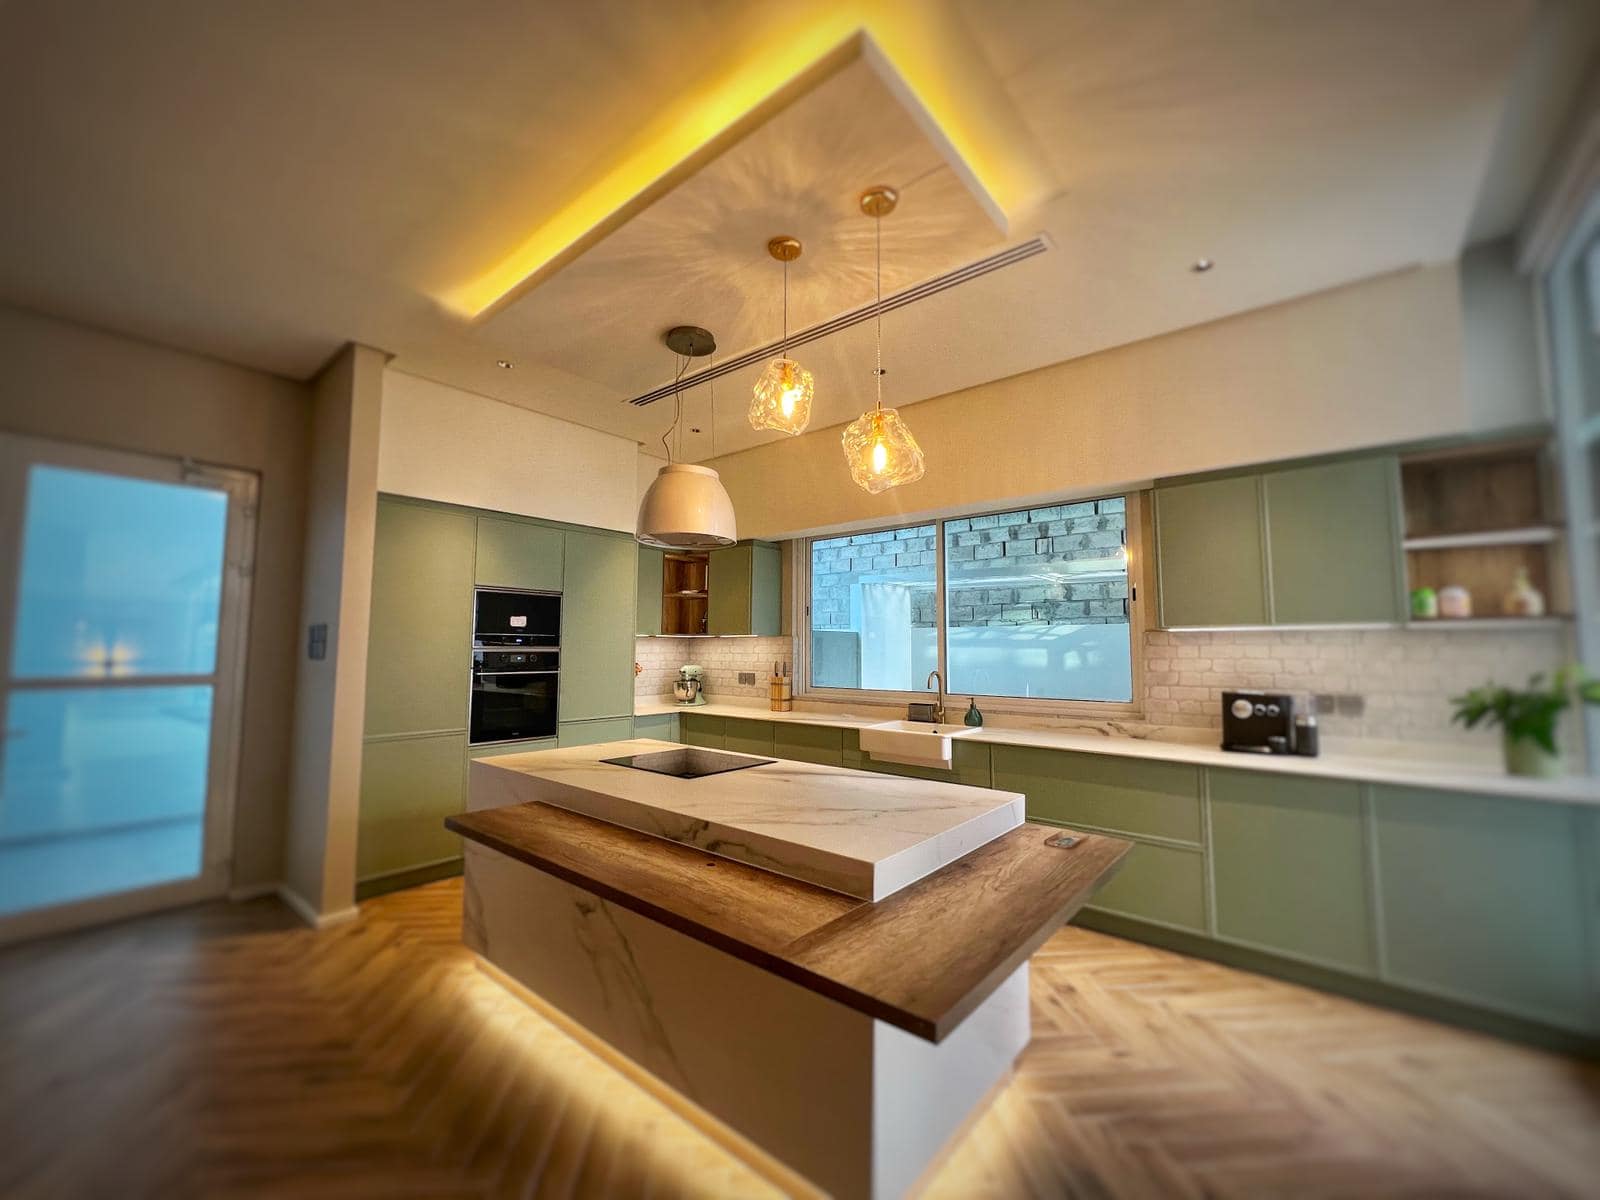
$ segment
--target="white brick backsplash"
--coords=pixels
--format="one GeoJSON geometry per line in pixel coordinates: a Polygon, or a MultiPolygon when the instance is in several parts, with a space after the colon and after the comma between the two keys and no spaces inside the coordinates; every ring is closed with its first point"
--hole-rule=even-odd
{"type": "Polygon", "coordinates": [[[794,662],[794,642],[788,637],[752,638],[685,638],[654,637],[636,639],[636,661],[644,670],[635,677],[635,694],[638,699],[659,699],[668,695],[682,665],[693,663],[705,668],[705,693],[708,699],[752,698],[766,700],[769,696],[769,683],[774,661],[790,661],[799,675],[799,664],[794,662]],[[738,684],[739,672],[755,672],[755,686],[738,684]]]}

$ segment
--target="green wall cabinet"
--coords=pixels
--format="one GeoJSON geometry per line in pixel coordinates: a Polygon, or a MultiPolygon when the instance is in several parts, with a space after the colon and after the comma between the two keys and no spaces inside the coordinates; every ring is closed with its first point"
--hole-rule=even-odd
{"type": "Polygon", "coordinates": [[[687,711],[679,715],[680,737],[684,744],[719,749],[724,748],[724,718],[693,713],[687,711]]]}
{"type": "Polygon", "coordinates": [[[1585,925],[1600,920],[1593,853],[1582,827],[1584,813],[1579,808],[1514,799],[1382,786],[1373,787],[1376,856],[1386,976],[1391,982],[1573,1028],[1600,1031],[1585,925]]]}
{"type": "Polygon", "coordinates": [[[563,747],[589,745],[631,739],[634,735],[634,723],[631,717],[578,721],[562,721],[559,725],[559,745],[563,747]]]}
{"type": "Polygon", "coordinates": [[[1258,478],[1254,476],[1239,476],[1156,488],[1155,509],[1159,606],[1162,626],[1171,627],[1267,624],[1268,620],[1258,478]]]}
{"type": "Polygon", "coordinates": [[[469,684],[467,653],[471,640],[474,541],[474,520],[470,515],[383,499],[377,508],[373,582],[364,731],[368,736],[464,729],[467,723],[469,684]]]}
{"type": "Polygon", "coordinates": [[[569,530],[566,534],[559,714],[562,722],[632,715],[634,701],[633,678],[634,645],[630,633],[634,628],[637,559],[636,545],[629,537],[569,530]]]}
{"type": "Polygon", "coordinates": [[[366,741],[363,752],[357,855],[357,875],[363,880],[404,871],[460,856],[459,838],[444,829],[444,819],[464,808],[466,753],[466,734],[460,733],[366,741]]]}
{"type": "Polygon", "coordinates": [[[660,635],[662,631],[662,621],[664,569],[664,551],[653,547],[639,546],[637,553],[637,572],[636,633],[640,636],[651,636],[660,635]]]}
{"type": "Polygon", "coordinates": [[[561,591],[563,587],[563,532],[557,528],[517,521],[484,516],[477,519],[477,549],[476,580],[479,585],[537,591],[561,591]]]}
{"type": "Polygon", "coordinates": [[[634,717],[634,736],[640,738],[648,738],[666,741],[677,741],[679,737],[678,728],[678,715],[673,713],[634,717]]]}
{"type": "Polygon", "coordinates": [[[1160,622],[1165,627],[1396,623],[1406,619],[1398,460],[1392,454],[1157,486],[1154,494],[1160,622]]]}
{"type": "Polygon", "coordinates": [[[742,542],[733,546],[711,551],[709,555],[707,633],[713,635],[742,635],[775,636],[780,633],[781,575],[781,556],[777,545],[763,542],[742,542]]]}
{"type": "Polygon", "coordinates": [[[1295,779],[1268,772],[1212,770],[1208,771],[1216,932],[1221,937],[1366,975],[1375,969],[1360,783],[1322,779],[1295,779]]]}
{"type": "Polygon", "coordinates": [[[1268,552],[1271,620],[1280,624],[1381,623],[1405,620],[1398,461],[1390,455],[1265,473],[1263,480],[1268,552]]]}

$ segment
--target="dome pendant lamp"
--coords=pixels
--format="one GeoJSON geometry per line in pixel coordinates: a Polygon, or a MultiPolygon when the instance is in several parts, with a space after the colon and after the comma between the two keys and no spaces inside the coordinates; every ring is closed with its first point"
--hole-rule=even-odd
{"type": "Polygon", "coordinates": [[[779,357],[770,362],[755,386],[748,416],[753,429],[772,429],[790,435],[798,435],[806,429],[810,419],[814,387],[813,374],[787,355],[787,284],[788,264],[802,254],[802,244],[793,236],[778,236],[767,243],[768,253],[783,264],[783,333],[779,357]]]}
{"type": "Polygon", "coordinates": [[[894,408],[885,408],[882,403],[881,270],[881,219],[893,211],[898,199],[896,191],[885,185],[867,190],[860,198],[862,210],[875,220],[876,307],[875,314],[876,366],[875,371],[876,405],[845,428],[842,436],[842,444],[852,477],[858,486],[873,494],[920,479],[925,471],[924,456],[912,433],[894,408]]]}
{"type": "MultiPolygon", "coordinates": [[[[636,542],[665,549],[708,549],[731,545],[738,540],[734,508],[716,470],[699,465],[673,462],[672,435],[679,430],[682,419],[682,398],[677,386],[692,358],[713,354],[716,342],[708,330],[681,325],[669,330],[662,339],[682,360],[674,381],[675,419],[662,438],[670,462],[660,470],[641,501],[636,527],[636,542]]],[[[715,448],[714,391],[712,398],[712,435],[715,448]]]]}

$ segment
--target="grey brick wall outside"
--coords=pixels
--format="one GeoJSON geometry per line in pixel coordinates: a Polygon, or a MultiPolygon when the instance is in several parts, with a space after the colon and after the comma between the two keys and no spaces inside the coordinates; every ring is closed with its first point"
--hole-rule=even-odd
{"type": "MultiPolygon", "coordinates": [[[[1062,564],[1112,558],[1122,546],[1126,500],[1116,497],[945,522],[950,543],[946,563],[952,627],[1027,624],[1093,624],[1126,623],[1127,580],[1068,580],[1062,564]],[[1040,576],[1025,582],[987,583],[986,578],[1016,575],[1040,576]]],[[[913,626],[932,627],[935,622],[933,583],[936,563],[937,525],[922,526],[817,541],[812,544],[812,628],[849,629],[851,588],[864,576],[892,574],[927,585],[913,598],[913,626]]]]}

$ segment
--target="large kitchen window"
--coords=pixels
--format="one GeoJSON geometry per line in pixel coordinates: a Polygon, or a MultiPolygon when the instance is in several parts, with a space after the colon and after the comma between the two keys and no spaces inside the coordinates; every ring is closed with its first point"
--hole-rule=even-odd
{"type": "Polygon", "coordinates": [[[949,693],[1010,700],[1131,705],[1133,698],[1132,596],[1129,579],[1129,500],[1116,496],[812,540],[808,544],[807,692],[920,693],[931,669],[942,669],[949,693]]]}

